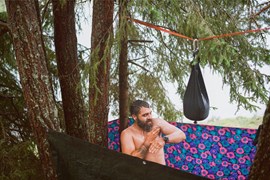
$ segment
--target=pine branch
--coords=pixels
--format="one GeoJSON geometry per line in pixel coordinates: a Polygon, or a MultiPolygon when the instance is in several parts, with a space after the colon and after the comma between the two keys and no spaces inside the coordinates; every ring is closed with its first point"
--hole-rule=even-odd
{"type": "Polygon", "coordinates": [[[146,43],[152,43],[154,41],[148,40],[128,40],[128,42],[132,43],[135,42],[141,43],[139,42],[146,43]]]}
{"type": "Polygon", "coordinates": [[[150,73],[150,71],[144,67],[134,62],[129,60],[128,62],[139,67],[145,71],[150,73]]]}
{"type": "Polygon", "coordinates": [[[270,8],[270,4],[269,2],[265,3],[265,4],[269,3],[269,4],[264,7],[258,12],[256,14],[252,15],[252,18],[256,18],[255,17],[260,15],[260,14],[264,12],[270,8]]]}
{"type": "Polygon", "coordinates": [[[135,61],[146,58],[150,55],[148,55],[138,58],[130,60],[128,60],[128,62],[135,61]]]}
{"type": "Polygon", "coordinates": [[[51,0],[48,0],[48,1],[45,6],[43,12],[40,14],[42,14],[41,19],[41,23],[42,25],[45,19],[45,16],[49,6],[51,4],[51,0]]]}
{"type": "Polygon", "coordinates": [[[165,41],[164,40],[164,39],[161,33],[159,32],[158,32],[160,35],[162,44],[170,51],[170,53],[177,57],[177,54],[174,53],[171,49],[172,48],[169,48],[165,41]]]}
{"type": "Polygon", "coordinates": [[[8,23],[6,21],[0,20],[0,26],[8,28],[8,23]]]}
{"type": "Polygon", "coordinates": [[[0,20],[0,36],[1,36],[6,33],[10,31],[8,24],[8,23],[2,20],[0,20]]]}
{"type": "MultiPolygon", "coordinates": [[[[265,5],[262,9],[258,10],[260,11],[256,13],[251,15],[250,19],[254,21],[254,22],[258,28],[260,27],[256,20],[256,17],[260,15],[260,14],[264,12],[270,8],[270,3],[268,2],[266,2],[259,5],[265,5]]],[[[262,33],[260,33],[261,38],[264,40],[267,38],[264,38],[262,33]]]]}

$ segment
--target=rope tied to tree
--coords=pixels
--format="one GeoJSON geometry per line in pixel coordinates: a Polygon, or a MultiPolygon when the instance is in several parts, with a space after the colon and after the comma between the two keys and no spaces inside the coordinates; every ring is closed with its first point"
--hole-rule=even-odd
{"type": "Polygon", "coordinates": [[[140,20],[127,17],[127,19],[128,19],[134,22],[151,28],[165,32],[170,34],[176,36],[189,40],[192,40],[194,43],[194,40],[200,41],[209,40],[226,37],[234,36],[239,35],[256,32],[265,31],[270,30],[270,27],[261,28],[253,29],[242,31],[229,33],[225,34],[217,35],[201,38],[195,39],[181,34],[173,30],[171,30],[168,28],[163,27],[155,25],[152,24],[147,22],[141,21],[140,20]]]}

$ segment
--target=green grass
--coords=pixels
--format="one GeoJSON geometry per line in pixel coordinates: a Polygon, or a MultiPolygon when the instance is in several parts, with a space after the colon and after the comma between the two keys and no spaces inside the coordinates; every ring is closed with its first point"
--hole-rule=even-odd
{"type": "Polygon", "coordinates": [[[219,126],[230,127],[247,128],[257,129],[260,124],[262,123],[263,117],[257,116],[256,116],[249,118],[240,116],[235,118],[219,119],[214,119],[208,120],[207,125],[212,125],[219,126]]]}

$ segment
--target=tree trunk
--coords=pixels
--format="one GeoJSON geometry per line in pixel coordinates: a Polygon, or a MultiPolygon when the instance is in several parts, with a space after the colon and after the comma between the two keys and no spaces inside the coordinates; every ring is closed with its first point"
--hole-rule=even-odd
{"type": "Polygon", "coordinates": [[[89,81],[90,81],[89,96],[89,115],[90,137],[90,142],[106,147],[108,146],[108,132],[107,128],[109,107],[108,94],[109,79],[110,67],[110,55],[111,43],[113,24],[113,18],[114,0],[93,0],[93,15],[92,26],[91,49],[92,47],[91,57],[90,68],[91,66],[89,81]]]}
{"type": "Polygon", "coordinates": [[[30,0],[17,1],[11,0],[6,0],[6,4],[8,15],[8,19],[11,31],[16,58],[25,102],[26,102],[28,116],[34,136],[35,136],[39,154],[39,158],[42,163],[43,172],[47,179],[56,179],[56,174],[52,167],[52,160],[49,154],[49,145],[47,139],[47,133],[48,129],[51,129],[59,131],[59,122],[57,109],[54,101],[46,63],[45,53],[42,44],[42,35],[39,23],[35,2],[30,0]]]}
{"type": "Polygon", "coordinates": [[[119,68],[119,108],[120,118],[119,116],[120,122],[120,126],[119,133],[121,133],[128,125],[129,104],[128,103],[129,98],[128,87],[128,48],[127,23],[126,16],[127,18],[127,1],[125,0],[119,0],[120,7],[119,18],[119,26],[120,41],[120,47],[119,68]]]}
{"type": "Polygon", "coordinates": [[[75,23],[75,14],[74,10],[75,6],[75,0],[69,0],[64,2],[56,0],[53,0],[54,26],[55,45],[57,65],[60,82],[65,122],[66,131],[69,135],[86,140],[88,140],[88,133],[86,113],[84,103],[82,92],[80,72],[79,71],[79,66],[77,54],[77,41],[75,23]]]}
{"type": "Polygon", "coordinates": [[[253,180],[262,180],[269,179],[270,175],[270,145],[269,147],[270,141],[270,98],[269,98],[267,107],[264,114],[262,128],[260,132],[257,147],[257,151],[255,156],[254,161],[251,167],[250,173],[248,179],[253,180]]]}

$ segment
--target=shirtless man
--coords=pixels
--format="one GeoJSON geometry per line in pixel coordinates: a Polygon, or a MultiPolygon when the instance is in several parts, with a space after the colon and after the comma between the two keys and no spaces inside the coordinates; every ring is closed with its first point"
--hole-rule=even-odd
{"type": "Polygon", "coordinates": [[[140,100],[136,100],[130,107],[130,111],[131,115],[135,121],[133,125],[122,131],[120,139],[121,141],[121,148],[123,153],[127,154],[143,159],[165,165],[164,147],[165,143],[178,143],[186,139],[185,134],[181,130],[162,119],[158,118],[152,118],[152,111],[148,103],[140,100]],[[161,137],[161,132],[165,136],[161,137]]]}

